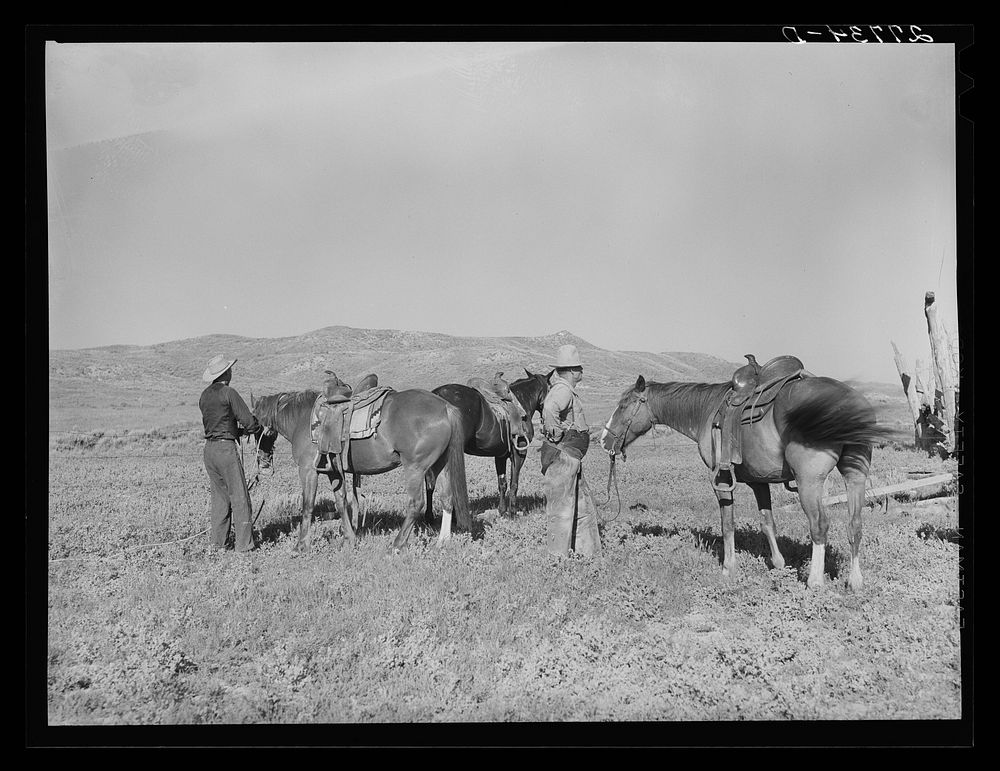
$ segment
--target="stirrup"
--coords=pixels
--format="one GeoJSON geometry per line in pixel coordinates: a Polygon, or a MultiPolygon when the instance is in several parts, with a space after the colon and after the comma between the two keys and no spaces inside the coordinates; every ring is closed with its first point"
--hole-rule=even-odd
{"type": "Polygon", "coordinates": [[[712,470],[712,480],[713,488],[718,492],[730,493],[734,490],[737,483],[734,470],[730,465],[725,467],[717,467],[712,470]],[[721,477],[723,473],[728,473],[730,481],[728,484],[720,481],[721,477]]]}

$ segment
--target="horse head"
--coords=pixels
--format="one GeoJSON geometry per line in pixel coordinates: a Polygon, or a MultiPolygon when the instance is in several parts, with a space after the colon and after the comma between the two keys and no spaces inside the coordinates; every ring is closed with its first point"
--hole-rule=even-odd
{"type": "Polygon", "coordinates": [[[528,414],[529,421],[535,412],[541,413],[545,398],[549,390],[552,374],[556,371],[553,369],[547,374],[534,373],[524,367],[526,377],[517,381],[513,384],[517,390],[517,394],[528,414]]]}
{"type": "Polygon", "coordinates": [[[634,386],[626,390],[620,398],[619,403],[606,423],[599,440],[602,448],[612,456],[619,452],[625,457],[625,448],[639,436],[648,431],[655,423],[647,401],[647,383],[641,374],[634,386]]]}

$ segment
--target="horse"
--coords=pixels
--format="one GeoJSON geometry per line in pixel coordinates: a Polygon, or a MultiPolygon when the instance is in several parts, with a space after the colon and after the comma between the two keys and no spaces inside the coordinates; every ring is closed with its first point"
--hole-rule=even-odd
{"type": "MultiPolygon", "coordinates": [[[[848,523],[851,563],[848,584],[851,590],[858,593],[864,584],[860,566],[862,513],[873,445],[889,436],[886,428],[878,425],[872,405],[849,385],[834,379],[806,374],[782,385],[769,410],[756,422],[741,427],[739,445],[743,462],[732,465],[732,484],[726,488],[712,480],[720,507],[724,547],[723,576],[732,577],[736,570],[732,490],[737,481],[748,485],[754,493],[761,518],[761,527],[770,547],[772,567],[782,569],[785,563],[777,544],[769,484],[782,483],[797,494],[809,523],[813,551],[807,585],[811,590],[823,586],[825,549],[829,519],[822,503],[825,479],[835,466],[842,474],[847,491],[848,523]]],[[[600,437],[600,444],[613,460],[618,451],[625,457],[625,448],[655,424],[665,424],[695,441],[705,465],[716,471],[712,437],[714,419],[733,383],[647,382],[641,374],[632,387],[623,392],[600,437]]]]}
{"type": "MultiPolygon", "coordinates": [[[[399,551],[406,543],[417,517],[422,515],[425,501],[425,477],[444,480],[444,511],[438,542],[439,546],[451,536],[452,513],[458,529],[471,532],[464,453],[465,431],[460,411],[432,392],[420,389],[387,392],[381,408],[381,419],[376,432],[368,438],[350,440],[343,471],[354,474],[354,494],[350,510],[341,514],[341,529],[352,544],[356,539],[351,515],[357,510],[357,477],[382,474],[397,468],[402,468],[404,488],[408,496],[404,520],[392,544],[391,550],[399,551]]],[[[259,451],[267,455],[279,434],[290,442],[302,485],[301,521],[294,552],[307,551],[319,475],[323,474],[334,484],[334,469],[316,469],[317,445],[312,441],[311,424],[313,408],[320,392],[312,389],[298,392],[284,392],[255,399],[251,394],[251,409],[261,424],[276,431],[266,433],[259,451]]]]}
{"type": "MultiPolygon", "coordinates": [[[[516,509],[516,503],[520,471],[526,457],[527,446],[519,447],[514,443],[511,429],[503,425],[480,392],[471,386],[454,383],[437,387],[431,392],[440,396],[461,411],[465,428],[464,452],[469,455],[494,458],[496,470],[499,502],[498,509],[502,516],[516,509]],[[507,461],[510,461],[510,480],[508,486],[507,461]]],[[[549,387],[549,375],[536,374],[525,369],[526,376],[509,384],[509,389],[526,414],[521,431],[529,444],[534,437],[532,418],[535,412],[540,412],[549,387]]],[[[429,522],[433,517],[432,499],[434,490],[434,479],[428,479],[425,517],[429,522]]]]}

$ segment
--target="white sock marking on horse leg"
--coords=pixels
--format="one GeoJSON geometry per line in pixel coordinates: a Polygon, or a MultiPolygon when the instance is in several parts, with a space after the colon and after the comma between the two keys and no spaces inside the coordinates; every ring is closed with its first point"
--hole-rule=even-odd
{"type": "Polygon", "coordinates": [[[807,585],[811,588],[817,588],[822,586],[824,582],[825,544],[818,544],[814,543],[812,546],[812,556],[811,567],[807,585]]]}
{"type": "Polygon", "coordinates": [[[860,558],[852,556],[851,563],[851,567],[848,582],[850,589],[855,592],[860,591],[863,587],[863,579],[860,567],[860,558]]]}
{"type": "Polygon", "coordinates": [[[439,545],[442,544],[451,537],[451,527],[452,513],[448,510],[444,508],[442,515],[442,519],[438,542],[439,545]]]}

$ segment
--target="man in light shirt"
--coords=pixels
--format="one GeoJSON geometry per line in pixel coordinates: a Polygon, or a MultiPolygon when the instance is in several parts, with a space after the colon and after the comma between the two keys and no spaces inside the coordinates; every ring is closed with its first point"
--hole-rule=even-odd
{"type": "Polygon", "coordinates": [[[590,435],[581,400],[576,392],[576,386],[583,378],[583,367],[576,345],[564,345],[559,349],[549,390],[543,405],[542,416],[544,440],[541,449],[541,457],[547,520],[547,549],[552,555],[567,556],[571,549],[584,556],[600,556],[602,552],[598,523],[597,507],[583,474],[582,460],[589,447],[590,435]]]}

